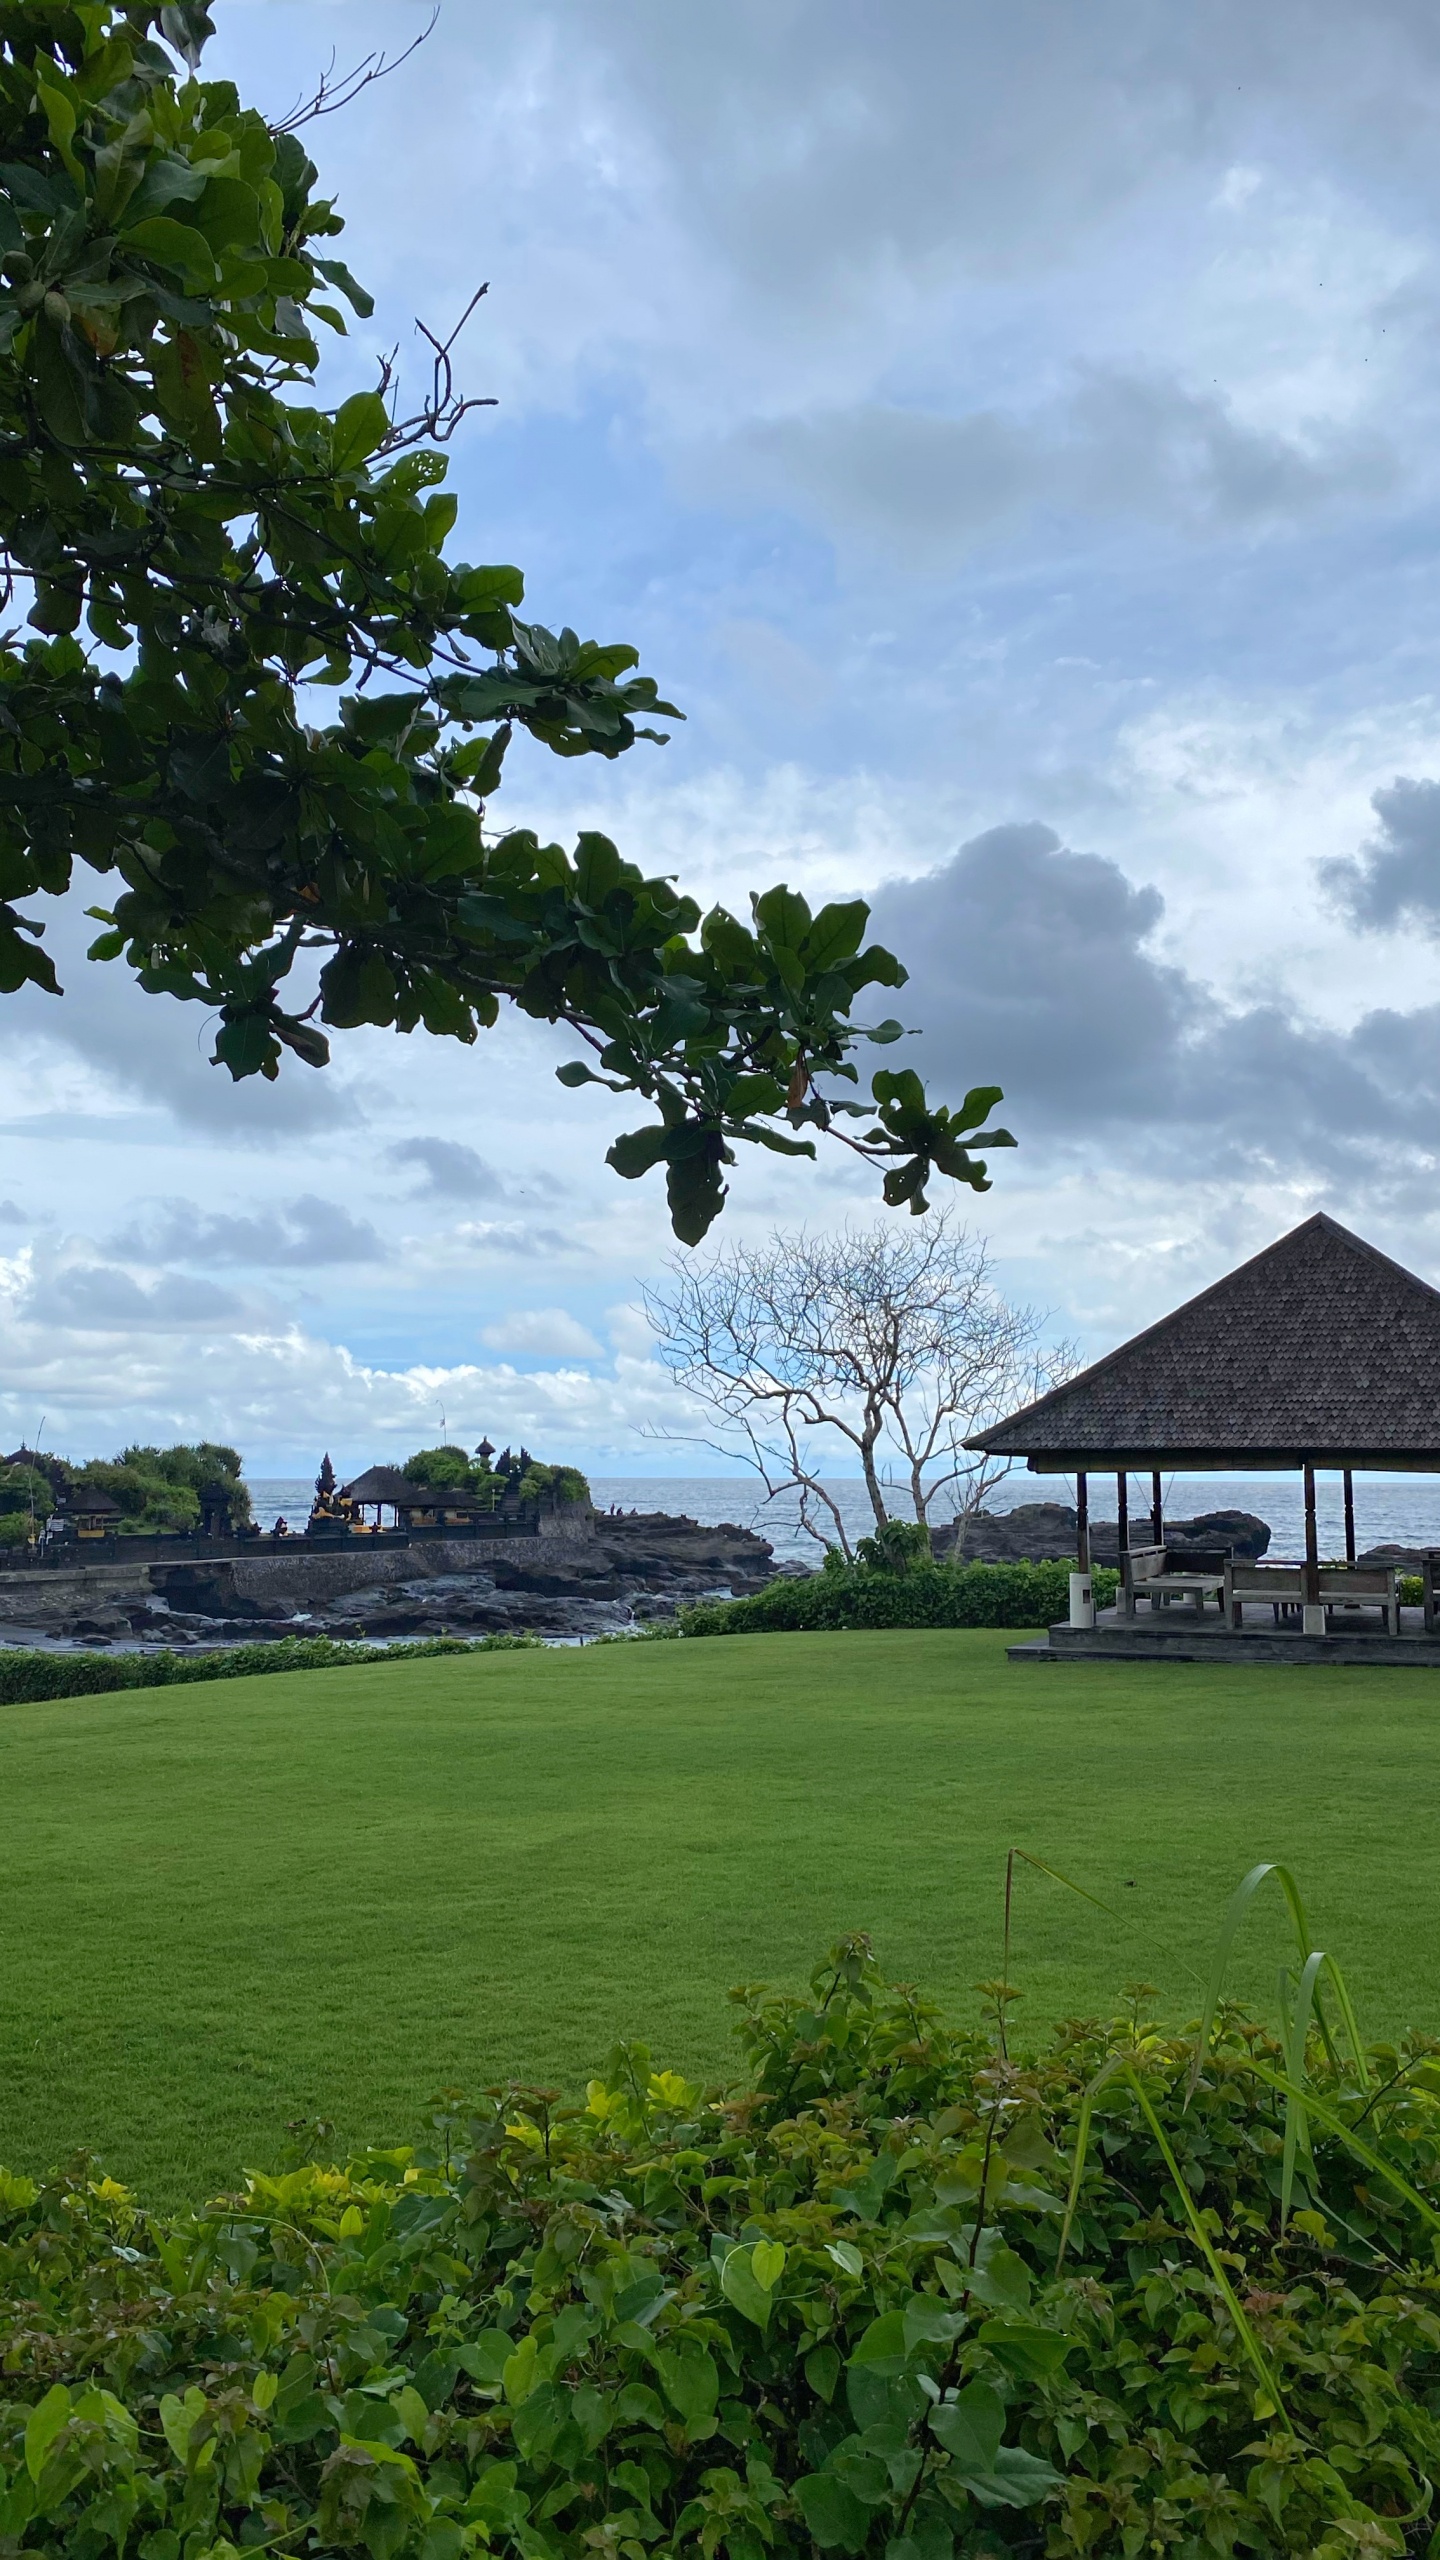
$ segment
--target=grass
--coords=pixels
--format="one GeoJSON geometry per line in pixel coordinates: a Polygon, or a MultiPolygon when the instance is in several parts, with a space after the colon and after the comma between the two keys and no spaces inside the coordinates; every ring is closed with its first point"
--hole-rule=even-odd
{"type": "MultiPolygon", "coordinates": [[[[1000,1883],[1006,1847],[1022,1844],[1116,1906],[1113,1921],[1026,1869],[1018,1877],[1012,1963],[1020,2037],[1059,2015],[1108,2009],[1142,1976],[1169,2022],[1196,2014],[1227,1893],[1255,1858],[1284,1857],[1300,1876],[1318,1941],[1341,1957],[1367,2033],[1440,2023],[1434,1955],[1440,1883],[1427,1817],[1440,1781],[1440,1683],[1427,1671],[1011,1666],[989,1631],[771,1637],[442,1660],[19,1706],[0,1710],[0,2161],[36,2170],[87,2141],[149,2197],[173,2199],[277,2158],[287,2118],[324,2113],[346,2139],[405,2135],[434,2088],[513,2074],[575,2086],[623,2032],[692,2074],[728,2068],[726,1988],[739,1979],[797,1980],[842,1928],[869,1928],[888,1970],[976,2008],[969,1986],[1000,1971],[1000,1883]]],[[[1246,1924],[1233,1982],[1270,2008],[1288,1923],[1278,1898],[1246,1924]]]]}

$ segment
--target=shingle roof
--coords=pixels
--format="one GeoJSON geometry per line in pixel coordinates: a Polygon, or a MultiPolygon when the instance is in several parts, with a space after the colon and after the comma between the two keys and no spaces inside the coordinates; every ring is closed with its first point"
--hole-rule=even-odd
{"type": "Polygon", "coordinates": [[[399,1468],[375,1465],[351,1483],[340,1488],[341,1497],[367,1504],[380,1503],[387,1505],[415,1503],[424,1499],[424,1489],[414,1485],[399,1468]]]}
{"type": "Polygon", "coordinates": [[[1028,1458],[1034,1471],[1116,1467],[1372,1466],[1440,1470],[1440,1292],[1321,1213],[1071,1381],[972,1439],[968,1447],[1028,1458]]]}

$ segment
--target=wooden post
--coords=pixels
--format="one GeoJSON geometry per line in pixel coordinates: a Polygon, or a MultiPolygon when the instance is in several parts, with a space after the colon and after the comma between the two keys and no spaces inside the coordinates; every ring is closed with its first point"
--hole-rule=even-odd
{"type": "Polygon", "coordinates": [[[1088,1573],[1090,1569],[1090,1552],[1088,1506],[1088,1478],[1086,1473],[1079,1472],[1076,1479],[1077,1501],[1076,1505],[1077,1523],[1077,1564],[1081,1573],[1088,1573]]]}
{"type": "MultiPolygon", "coordinates": [[[[1306,1461],[1303,1468],[1305,1535],[1305,1601],[1306,1617],[1319,1606],[1319,1569],[1316,1509],[1315,1476],[1313,1463],[1306,1461]]],[[[1316,1631],[1307,1623],[1306,1632],[1316,1631]]]]}
{"type": "Polygon", "coordinates": [[[1348,1468],[1343,1471],[1343,1483],[1346,1562],[1353,1567],[1356,1561],[1356,1544],[1352,1471],[1348,1468]]]}
{"type": "Polygon", "coordinates": [[[1157,1547],[1164,1544],[1163,1507],[1160,1472],[1155,1470],[1152,1474],[1152,1520],[1153,1542],[1157,1547]]]}
{"type": "Polygon", "coordinates": [[[1120,1472],[1117,1476],[1117,1558],[1123,1568],[1123,1561],[1128,1551],[1128,1476],[1120,1472]]]}

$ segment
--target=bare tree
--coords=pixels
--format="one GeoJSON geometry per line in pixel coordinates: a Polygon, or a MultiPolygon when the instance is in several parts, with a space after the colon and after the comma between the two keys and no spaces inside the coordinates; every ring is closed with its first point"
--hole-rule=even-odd
{"type": "Polygon", "coordinates": [[[676,1257],[662,1283],[644,1292],[645,1310],[670,1373],[716,1417],[716,1436],[686,1435],[753,1466],[771,1499],[796,1494],[801,1524],[817,1541],[853,1552],[841,1509],[824,1482],[826,1457],[833,1472],[842,1444],[863,1477],[878,1530],[892,1517],[930,1518],[974,1509],[1009,1466],[965,1451],[965,1438],[1069,1373],[1074,1361],[1067,1345],[1045,1350],[1036,1311],[1008,1304],[996,1287],[985,1243],[945,1213],[902,1228],[886,1224],[825,1234],[775,1232],[764,1245],[731,1244],[703,1265],[676,1257]]]}

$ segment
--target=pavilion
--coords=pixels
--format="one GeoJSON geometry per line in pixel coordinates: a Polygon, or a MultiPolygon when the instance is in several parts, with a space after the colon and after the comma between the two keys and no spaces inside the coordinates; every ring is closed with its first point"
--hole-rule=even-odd
{"type": "Polygon", "coordinates": [[[1297,1470],[1304,1485],[1306,1599],[1320,1598],[1315,1491],[1316,1470],[1339,1471],[1343,1479],[1347,1564],[1356,1561],[1354,1475],[1363,1471],[1440,1473],[1440,1292],[1323,1213],[1317,1215],[1065,1384],[970,1439],[966,1447],[997,1457],[1023,1458],[1032,1474],[1063,1474],[1076,1482],[1078,1565],[1089,1572],[1089,1477],[1115,1475],[1120,1552],[1129,1551],[1128,1484],[1132,1474],[1149,1475],[1152,1493],[1151,1539],[1163,1546],[1162,1475],[1297,1470]]]}

